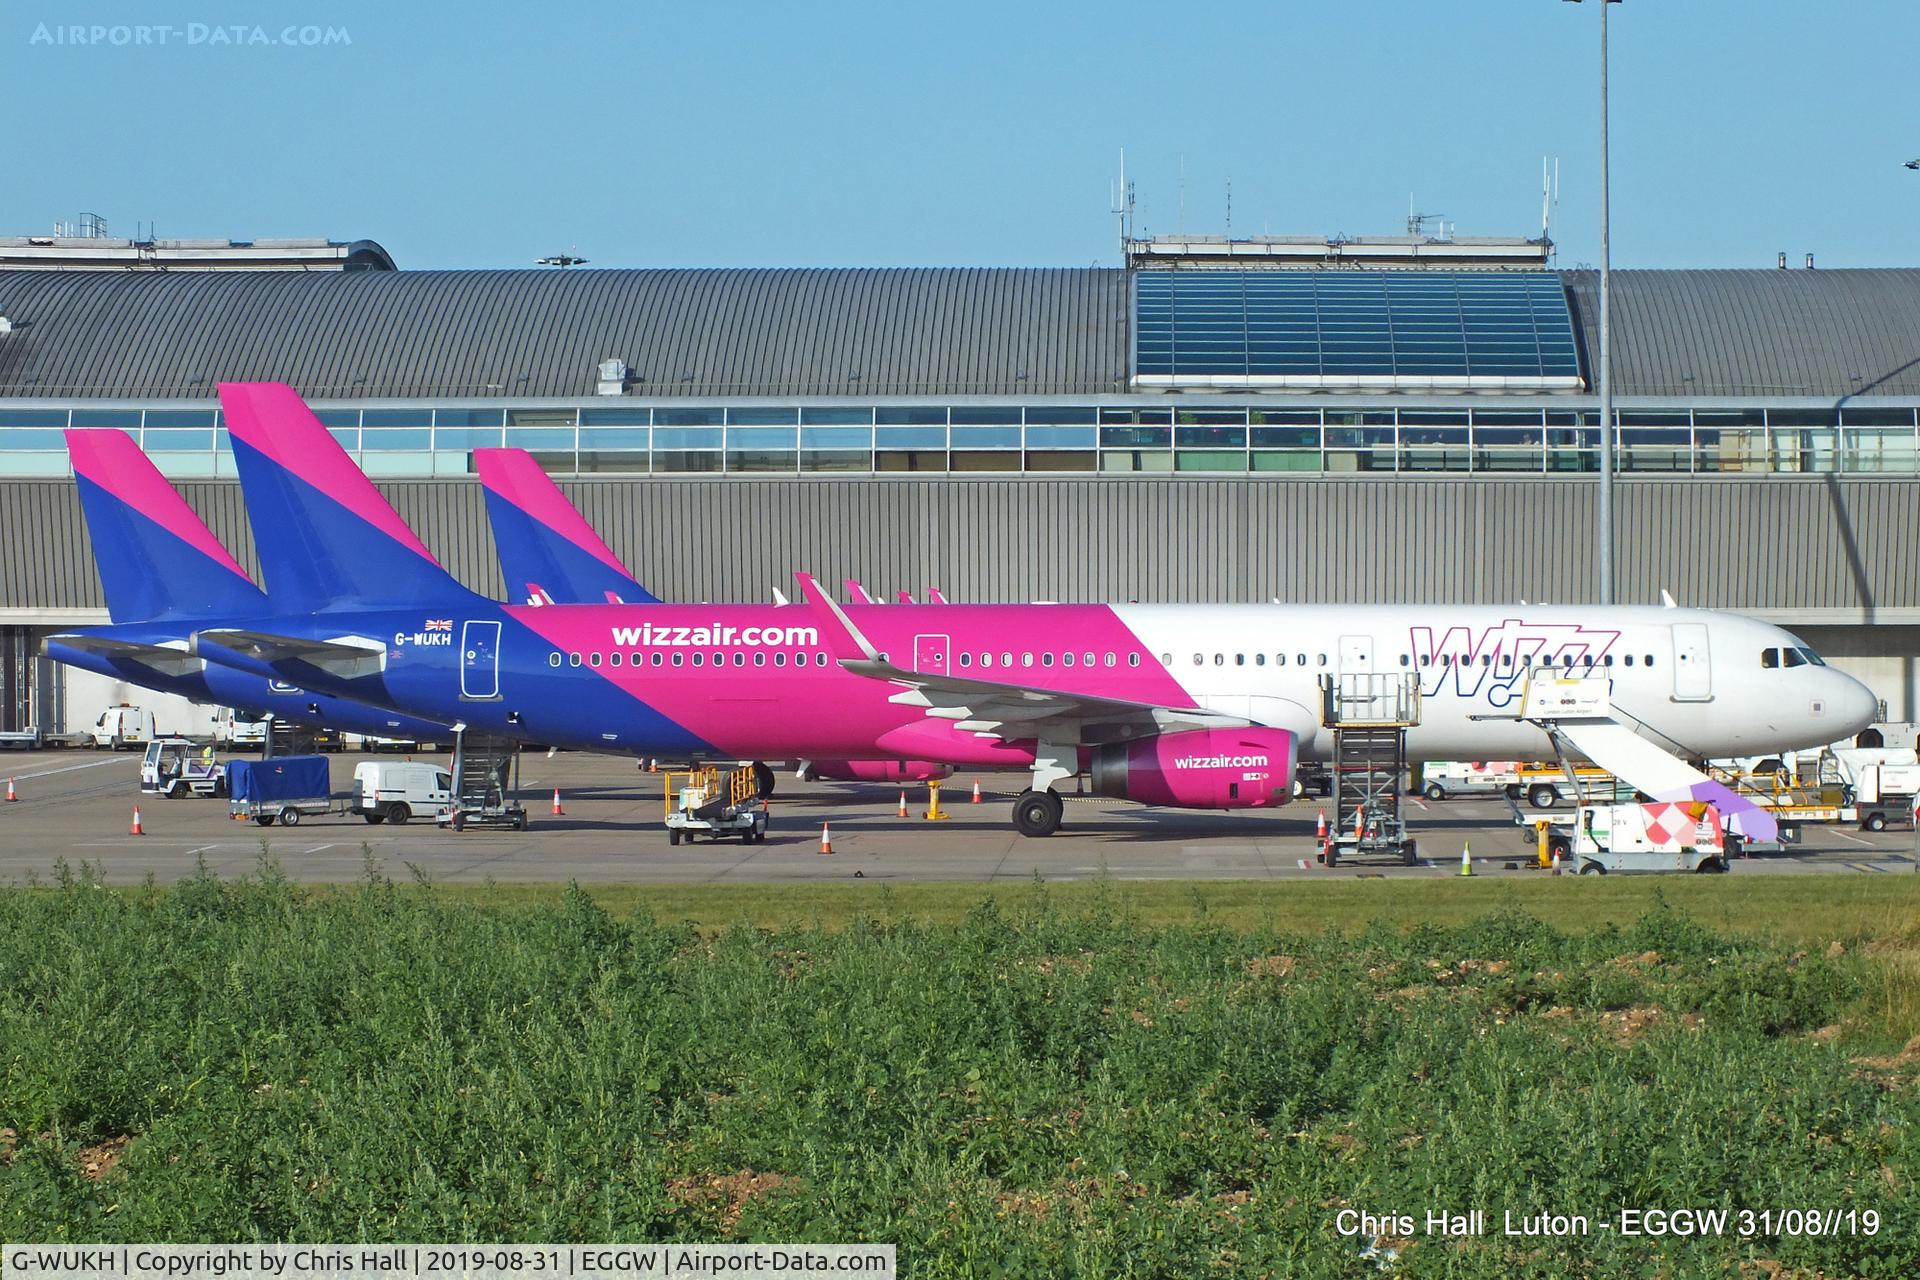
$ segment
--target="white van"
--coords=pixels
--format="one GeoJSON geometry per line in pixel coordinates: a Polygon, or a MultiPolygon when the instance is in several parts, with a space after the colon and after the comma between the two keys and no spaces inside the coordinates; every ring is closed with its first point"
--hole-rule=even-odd
{"type": "Polygon", "coordinates": [[[94,747],[116,750],[142,747],[156,736],[154,715],[150,710],[124,703],[105,710],[88,731],[89,744],[94,747]]]}
{"type": "Polygon", "coordinates": [[[365,761],[355,767],[351,809],[373,825],[389,821],[401,825],[417,814],[432,816],[451,805],[453,784],[452,775],[446,768],[427,762],[365,761]]]}

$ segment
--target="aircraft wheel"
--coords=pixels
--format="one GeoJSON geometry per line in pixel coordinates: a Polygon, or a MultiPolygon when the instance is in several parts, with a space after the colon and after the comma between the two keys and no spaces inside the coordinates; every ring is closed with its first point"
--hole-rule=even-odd
{"type": "Polygon", "coordinates": [[[1063,801],[1051,791],[1035,791],[1030,789],[1022,792],[1015,803],[1013,811],[1014,826],[1023,836],[1038,837],[1051,835],[1059,828],[1063,811],[1063,801]]]}
{"type": "Polygon", "coordinates": [[[386,814],[387,820],[396,825],[404,825],[410,820],[412,813],[410,806],[403,802],[394,802],[387,807],[386,814]]]}
{"type": "Polygon", "coordinates": [[[757,798],[770,799],[775,792],[776,775],[772,768],[763,762],[755,761],[751,767],[757,798]]]}
{"type": "Polygon", "coordinates": [[[524,832],[529,828],[529,815],[523,810],[515,814],[513,821],[513,830],[524,832]]]}

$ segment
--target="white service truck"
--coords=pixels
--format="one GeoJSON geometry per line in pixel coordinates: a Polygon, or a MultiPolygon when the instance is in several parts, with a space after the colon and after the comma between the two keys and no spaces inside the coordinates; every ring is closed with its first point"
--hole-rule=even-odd
{"type": "Polygon", "coordinates": [[[88,730],[87,740],[90,747],[117,750],[143,747],[157,736],[153,711],[137,706],[123,703],[106,709],[88,730]]]}
{"type": "Polygon", "coordinates": [[[449,769],[427,762],[397,761],[364,761],[355,766],[350,808],[371,824],[389,823],[403,825],[416,815],[437,816],[451,808],[453,797],[453,778],[449,769]]]}
{"type": "Polygon", "coordinates": [[[1575,823],[1549,831],[1549,845],[1582,874],[1606,874],[1612,872],[1726,872],[1730,867],[1722,817],[1715,805],[1694,802],[1656,802],[1644,804],[1580,805],[1575,823]]]}
{"type": "Polygon", "coordinates": [[[1920,795],[1920,764],[1875,763],[1862,766],[1855,773],[1853,800],[1861,829],[1881,832],[1889,827],[1910,826],[1914,823],[1915,804],[1920,795]]]}

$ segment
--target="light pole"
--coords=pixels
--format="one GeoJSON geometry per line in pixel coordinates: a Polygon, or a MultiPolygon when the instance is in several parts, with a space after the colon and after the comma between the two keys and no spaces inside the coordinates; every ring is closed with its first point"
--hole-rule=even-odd
{"type": "Polygon", "coordinates": [[[1598,373],[1600,408],[1599,469],[1597,520],[1599,603],[1610,606],[1614,601],[1613,475],[1615,433],[1610,366],[1610,229],[1608,73],[1608,7],[1621,0],[1600,0],[1600,214],[1601,244],[1598,373]]]}

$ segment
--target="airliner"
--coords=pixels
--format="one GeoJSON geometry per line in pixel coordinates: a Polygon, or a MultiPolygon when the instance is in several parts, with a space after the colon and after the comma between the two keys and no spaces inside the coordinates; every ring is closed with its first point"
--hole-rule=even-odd
{"type": "Polygon", "coordinates": [[[42,650],[52,659],[148,689],[178,695],[198,703],[231,706],[252,715],[381,737],[428,741],[447,738],[448,726],[302,689],[275,678],[211,664],[187,652],[187,637],[207,619],[264,616],[272,611],[263,592],[124,431],[67,430],[66,440],[112,626],[78,629],[49,639],[42,650]]]}
{"type": "MultiPolygon", "coordinates": [[[[475,473],[483,489],[488,516],[509,594],[533,605],[593,603],[658,603],[659,599],[643,587],[528,452],[511,447],[474,450],[475,473]]],[[[797,762],[803,778],[896,784],[946,779],[953,771],[950,765],[930,761],[893,759],[810,759],[797,762]]],[[[772,769],[761,760],[751,762],[760,796],[772,796],[776,784],[772,769]]]]}
{"type": "Polygon", "coordinates": [[[1854,734],[1875,717],[1876,697],[1783,629],[1737,615],[1687,608],[1582,606],[1006,604],[840,605],[804,572],[790,605],[500,604],[467,591],[451,578],[288,386],[223,383],[220,393],[274,616],[202,623],[189,647],[214,662],[423,717],[577,749],[715,757],[907,758],[1028,771],[1032,782],[1013,805],[1013,824],[1025,835],[1051,835],[1062,821],[1058,784],[1089,773],[1097,793],[1182,809],[1258,809],[1286,803],[1298,760],[1327,758],[1332,744],[1320,710],[1330,680],[1398,673],[1423,695],[1408,745],[1410,759],[1544,758],[1552,751],[1545,728],[1519,716],[1525,683],[1548,669],[1605,678],[1618,731],[1687,759],[1750,755],[1822,745],[1854,734]]]}

